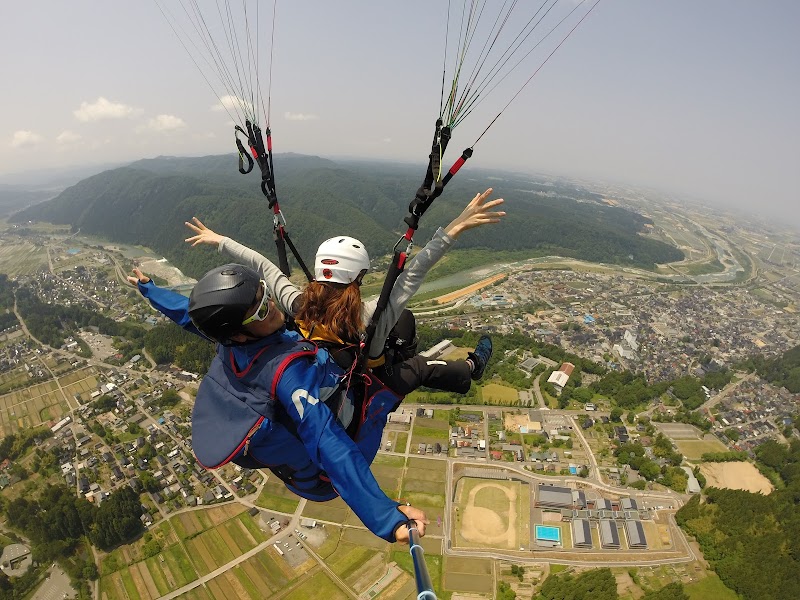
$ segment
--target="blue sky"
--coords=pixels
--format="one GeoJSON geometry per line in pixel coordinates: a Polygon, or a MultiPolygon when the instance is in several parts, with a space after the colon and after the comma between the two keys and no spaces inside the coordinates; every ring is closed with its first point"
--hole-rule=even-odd
{"type": "MultiPolygon", "coordinates": [[[[800,228],[800,39],[800,3],[789,0],[603,0],[477,145],[472,164],[651,186],[715,204],[776,215],[800,228]]],[[[171,31],[153,0],[132,2],[42,0],[38,2],[4,2],[0,7],[0,74],[4,96],[0,118],[0,176],[33,169],[123,161],[160,155],[198,155],[233,151],[231,118],[215,108],[219,102],[171,31]]],[[[277,5],[272,84],[271,122],[276,150],[331,156],[373,157],[424,162],[439,104],[446,1],[406,0],[402,2],[282,0],[277,5]]],[[[452,157],[471,143],[518,88],[501,85],[454,133],[452,157]]],[[[262,0],[262,32],[270,34],[272,2],[262,0]]],[[[520,68],[526,78],[539,63],[520,68]]],[[[561,0],[566,10],[578,0],[561,0]]],[[[174,9],[176,1],[158,0],[174,9]]]]}

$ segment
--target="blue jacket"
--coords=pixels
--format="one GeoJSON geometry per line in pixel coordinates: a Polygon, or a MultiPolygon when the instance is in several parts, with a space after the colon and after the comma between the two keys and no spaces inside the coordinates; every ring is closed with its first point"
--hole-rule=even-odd
{"type": "MultiPolygon", "coordinates": [[[[374,534],[393,542],[395,529],[408,519],[397,509],[398,503],[388,498],[378,485],[369,467],[378,449],[388,413],[394,408],[396,397],[379,392],[365,401],[365,413],[354,443],[323,400],[341,379],[343,373],[323,349],[290,361],[279,369],[276,361],[283,362],[291,352],[271,352],[276,347],[300,351],[309,345],[300,343],[299,334],[284,329],[250,344],[227,347],[218,346],[218,351],[198,393],[196,407],[202,406],[207,418],[201,423],[193,413],[193,439],[196,427],[206,441],[214,432],[209,419],[219,418],[221,424],[226,422],[224,418],[211,416],[205,409],[219,406],[224,400],[241,405],[236,399],[256,408],[252,423],[259,427],[234,455],[242,459],[245,454],[259,463],[273,467],[294,493],[312,500],[329,500],[338,494],[374,534]],[[274,384],[273,408],[261,410],[270,394],[267,388],[274,384]],[[252,371],[244,386],[236,373],[252,371]],[[319,485],[320,475],[330,479],[331,489],[319,485]],[[275,360],[256,361],[257,356],[266,352],[275,360]],[[277,372],[277,382],[272,381],[277,372]]],[[[186,329],[199,334],[188,316],[188,298],[150,283],[139,285],[139,290],[155,308],[186,329]]]]}

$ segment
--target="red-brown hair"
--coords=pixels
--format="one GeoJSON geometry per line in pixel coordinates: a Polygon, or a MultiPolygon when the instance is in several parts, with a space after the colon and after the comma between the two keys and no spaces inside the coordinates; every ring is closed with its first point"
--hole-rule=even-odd
{"type": "Polygon", "coordinates": [[[299,322],[303,322],[304,326],[310,329],[315,325],[320,325],[346,342],[354,342],[358,340],[362,327],[362,309],[360,287],[356,282],[346,285],[324,283],[313,281],[307,285],[301,296],[301,306],[294,318],[299,322]]]}

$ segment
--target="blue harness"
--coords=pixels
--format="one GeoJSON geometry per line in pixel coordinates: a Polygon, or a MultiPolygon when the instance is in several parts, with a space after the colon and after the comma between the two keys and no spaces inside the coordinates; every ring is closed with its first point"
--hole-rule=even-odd
{"type": "MultiPolygon", "coordinates": [[[[246,367],[240,370],[236,365],[230,348],[218,344],[217,354],[200,386],[192,414],[192,447],[198,462],[207,469],[218,468],[230,462],[246,468],[268,468],[296,494],[315,501],[330,500],[338,495],[320,467],[313,463],[297,433],[296,426],[274,395],[285,368],[295,360],[316,359],[317,347],[308,341],[286,341],[265,346],[257,353],[246,367]],[[257,459],[249,452],[251,443],[270,446],[269,454],[278,464],[268,464],[257,459]],[[268,432],[260,434],[261,426],[272,424],[268,432]]],[[[344,390],[342,385],[320,390],[320,399],[337,416],[367,461],[371,463],[378,450],[388,415],[402,400],[376,379],[367,377],[361,390],[344,390]],[[342,422],[343,415],[352,417],[352,421],[342,422]]]]}

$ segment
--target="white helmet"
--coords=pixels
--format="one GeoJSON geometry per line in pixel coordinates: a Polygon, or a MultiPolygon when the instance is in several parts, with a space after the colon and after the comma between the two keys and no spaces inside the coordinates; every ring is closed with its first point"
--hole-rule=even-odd
{"type": "Polygon", "coordinates": [[[348,284],[356,280],[361,274],[369,269],[370,261],[367,251],[359,240],[345,235],[325,240],[319,247],[315,259],[315,281],[348,284]]]}

